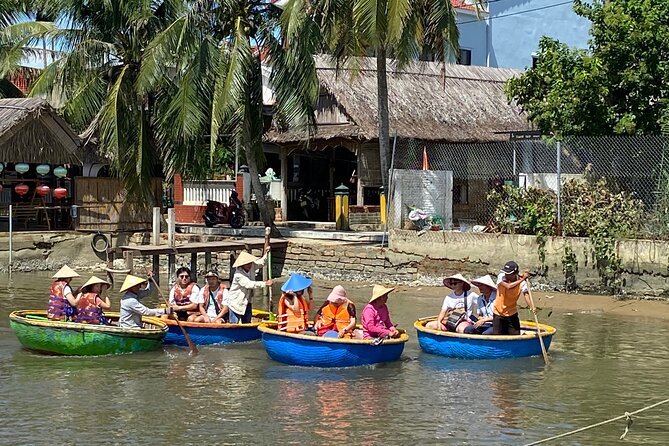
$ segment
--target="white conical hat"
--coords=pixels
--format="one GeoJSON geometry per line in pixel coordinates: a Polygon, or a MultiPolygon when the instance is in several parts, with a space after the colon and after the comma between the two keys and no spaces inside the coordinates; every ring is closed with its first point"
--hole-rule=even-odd
{"type": "Polygon", "coordinates": [[[482,285],[487,286],[494,290],[498,287],[497,286],[490,276],[491,275],[485,275],[471,280],[471,283],[476,286],[480,288],[479,285],[482,285]]]}
{"type": "Polygon", "coordinates": [[[459,274],[452,275],[447,277],[443,279],[443,285],[450,288],[451,287],[447,284],[452,280],[459,281],[463,283],[464,285],[464,289],[467,290],[471,289],[471,283],[462,275],[458,273],[459,274]]]}
{"type": "Polygon", "coordinates": [[[81,276],[77,273],[67,265],[64,265],[61,269],[52,276],[52,278],[57,279],[63,279],[79,277],[81,276]]]}
{"type": "Polygon", "coordinates": [[[257,257],[245,251],[242,251],[234,262],[233,267],[239,267],[257,261],[258,259],[257,257]]]}
{"type": "Polygon", "coordinates": [[[127,275],[121,287],[120,292],[123,292],[135,286],[143,283],[147,281],[147,279],[131,275],[127,275]]]}
{"type": "Polygon", "coordinates": [[[396,289],[392,287],[391,288],[387,288],[381,285],[374,285],[372,295],[372,297],[369,302],[370,303],[379,298],[388,294],[394,290],[396,289]]]}
{"type": "Polygon", "coordinates": [[[83,286],[82,284],[82,288],[99,283],[111,287],[111,284],[108,282],[95,276],[92,276],[83,286]]]}

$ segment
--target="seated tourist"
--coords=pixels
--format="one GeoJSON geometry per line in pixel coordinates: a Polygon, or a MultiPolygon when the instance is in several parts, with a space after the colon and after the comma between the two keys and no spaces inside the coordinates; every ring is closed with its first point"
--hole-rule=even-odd
{"type": "Polygon", "coordinates": [[[81,288],[78,297],[79,301],[77,307],[77,312],[74,318],[74,322],[92,324],[106,324],[107,322],[102,309],[111,309],[110,299],[106,295],[102,297],[106,290],[112,287],[110,283],[93,275],[81,288]]]}
{"type": "Polygon", "coordinates": [[[147,279],[131,275],[127,275],[119,292],[124,293],[121,298],[120,309],[119,326],[129,328],[142,328],[142,316],[158,316],[170,314],[171,308],[150,309],[138,301],[152,292],[150,284],[147,279]],[[141,287],[146,284],[145,288],[141,287]]]}
{"type": "Polygon", "coordinates": [[[199,314],[194,318],[193,322],[212,323],[223,323],[227,320],[229,297],[229,292],[225,284],[224,284],[216,271],[210,271],[205,274],[206,284],[200,291],[196,298],[199,314]]]}
{"type": "Polygon", "coordinates": [[[496,284],[488,274],[470,281],[471,283],[479,289],[480,293],[477,302],[477,313],[478,317],[473,326],[467,326],[464,333],[473,334],[482,334],[487,335],[492,334],[493,330],[492,325],[493,315],[493,311],[496,295],[496,284]]]}
{"type": "Polygon", "coordinates": [[[192,322],[200,314],[198,310],[197,297],[200,290],[196,283],[192,279],[191,270],[187,267],[180,267],[176,272],[177,278],[176,282],[169,295],[169,304],[174,310],[176,316],[179,320],[192,322]]]}
{"type": "Polygon", "coordinates": [[[48,319],[55,320],[68,320],[72,318],[76,312],[76,308],[79,301],[73,294],[70,284],[71,280],[76,277],[81,276],[69,267],[69,266],[65,265],[51,277],[55,279],[50,288],[47,315],[48,319]]]}
{"type": "Polygon", "coordinates": [[[343,286],[337,285],[333,289],[322,306],[318,309],[314,324],[314,328],[318,336],[337,337],[341,338],[346,337],[351,338],[355,329],[356,323],[356,312],[354,304],[348,298],[347,293],[343,286]]]}
{"type": "Polygon", "coordinates": [[[472,312],[473,304],[478,296],[474,293],[470,292],[471,284],[460,274],[456,274],[443,279],[444,286],[453,289],[451,293],[445,297],[438,318],[434,321],[428,322],[425,326],[428,328],[443,331],[451,331],[459,333],[464,333],[466,327],[474,324],[470,319],[472,312]]]}
{"type": "Polygon", "coordinates": [[[379,285],[374,285],[372,292],[372,297],[363,310],[362,315],[362,322],[364,338],[396,338],[400,336],[400,333],[390,319],[389,312],[387,305],[388,295],[396,288],[389,288],[379,285]]]}
{"type": "Polygon", "coordinates": [[[313,309],[313,301],[312,280],[299,274],[292,274],[281,288],[282,294],[278,303],[278,313],[277,317],[279,330],[291,333],[297,333],[302,332],[307,329],[308,325],[309,310],[313,309]],[[307,291],[308,297],[308,303],[304,296],[305,289],[307,291]]]}

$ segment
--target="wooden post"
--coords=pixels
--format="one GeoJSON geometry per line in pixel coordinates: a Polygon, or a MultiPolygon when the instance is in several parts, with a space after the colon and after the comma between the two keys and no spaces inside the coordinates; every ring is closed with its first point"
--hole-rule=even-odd
{"type": "Polygon", "coordinates": [[[10,204],[8,214],[9,219],[8,223],[9,227],[9,254],[8,269],[11,274],[13,262],[13,209],[13,205],[10,204]]]}
{"type": "Polygon", "coordinates": [[[234,263],[236,259],[235,251],[231,251],[230,253],[229,266],[229,278],[231,281],[234,275],[235,269],[233,266],[234,263]]]}
{"type": "Polygon", "coordinates": [[[152,258],[152,268],[154,275],[154,279],[155,281],[159,286],[160,282],[160,256],[158,255],[153,255],[152,258]]]}
{"type": "Polygon", "coordinates": [[[205,272],[207,272],[211,270],[212,268],[212,263],[211,258],[212,260],[212,255],[211,251],[207,251],[204,253],[205,261],[205,272]]]}
{"type": "MultiPolygon", "coordinates": [[[[154,245],[160,245],[160,230],[161,216],[160,212],[161,208],[159,207],[153,207],[153,220],[152,243],[154,245]]],[[[153,272],[157,274],[157,270],[153,272]]],[[[155,261],[154,266],[155,268],[155,261]]]]}
{"type": "Polygon", "coordinates": [[[196,281],[197,282],[198,273],[197,268],[197,252],[193,252],[192,254],[191,252],[191,259],[190,263],[191,275],[192,280],[196,281]]]}
{"type": "Polygon", "coordinates": [[[287,149],[281,148],[280,154],[281,170],[281,208],[282,220],[283,222],[287,221],[288,217],[287,213],[288,209],[288,172],[287,149]]]}
{"type": "Polygon", "coordinates": [[[167,219],[168,225],[168,245],[171,247],[175,246],[174,245],[175,231],[175,213],[174,208],[170,208],[169,210],[168,208],[168,215],[167,219]]]}
{"type": "Polygon", "coordinates": [[[113,270],[114,268],[115,250],[114,248],[108,248],[107,251],[107,278],[109,282],[113,287],[114,282],[114,278],[112,273],[108,270],[113,270]]]}
{"type": "Polygon", "coordinates": [[[129,270],[129,274],[133,274],[134,264],[134,253],[131,251],[127,251],[123,253],[125,262],[126,269],[128,269],[129,270]]]}
{"type": "Polygon", "coordinates": [[[171,253],[169,254],[168,255],[168,274],[167,272],[168,286],[172,287],[171,286],[176,282],[175,273],[175,254],[171,253]]]}

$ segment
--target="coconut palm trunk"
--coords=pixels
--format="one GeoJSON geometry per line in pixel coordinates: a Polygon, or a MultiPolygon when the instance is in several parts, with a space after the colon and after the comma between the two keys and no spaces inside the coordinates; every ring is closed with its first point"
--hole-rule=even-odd
{"type": "Polygon", "coordinates": [[[379,135],[379,149],[381,177],[384,190],[388,190],[388,178],[390,162],[389,125],[389,105],[387,75],[387,67],[386,50],[383,48],[377,52],[376,60],[377,64],[377,83],[379,135]]]}

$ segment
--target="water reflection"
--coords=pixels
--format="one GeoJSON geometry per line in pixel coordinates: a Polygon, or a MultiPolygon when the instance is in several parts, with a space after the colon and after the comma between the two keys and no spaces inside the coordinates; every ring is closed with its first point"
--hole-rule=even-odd
{"type": "MultiPolygon", "coordinates": [[[[0,300],[0,410],[6,422],[0,424],[0,443],[9,444],[288,444],[329,445],[333,443],[364,444],[520,444],[598,422],[667,398],[665,382],[669,369],[669,325],[641,319],[622,318],[603,314],[553,313],[549,321],[559,329],[551,347],[551,364],[546,368],[541,357],[509,360],[463,361],[424,354],[419,350],[413,330],[402,361],[381,366],[334,370],[291,367],[270,361],[259,343],[202,349],[198,356],[189,356],[186,348],[168,347],[152,353],[100,358],[65,358],[40,356],[22,350],[8,326],[7,314],[13,309],[44,307],[50,273],[18,275],[0,285],[4,298],[0,300]]],[[[634,444],[665,445],[669,436],[669,420],[659,411],[645,414],[635,422],[626,442],[634,444]]],[[[390,302],[394,320],[407,328],[416,315],[433,313],[440,301],[405,293],[390,302]]],[[[622,423],[580,434],[561,444],[607,444],[615,442],[624,427],[622,423]]]]}

